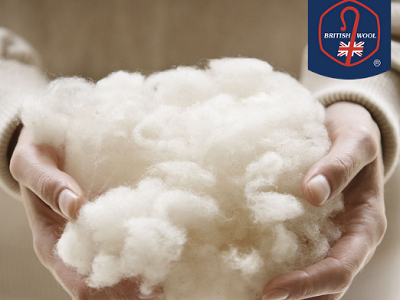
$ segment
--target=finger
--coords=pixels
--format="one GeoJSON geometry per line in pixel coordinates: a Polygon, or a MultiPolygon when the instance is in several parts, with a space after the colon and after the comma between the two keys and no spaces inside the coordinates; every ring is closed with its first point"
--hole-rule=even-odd
{"type": "MultiPolygon", "coordinates": [[[[127,279],[119,283],[115,286],[98,290],[88,287],[85,282],[85,277],[80,274],[73,268],[65,265],[62,260],[55,255],[53,249],[61,235],[60,231],[65,224],[65,220],[54,212],[31,191],[25,187],[21,186],[21,190],[28,219],[32,232],[35,252],[42,263],[53,275],[66,291],[71,295],[72,299],[94,299],[98,300],[107,299],[141,299],[138,297],[139,287],[139,282],[134,279],[127,279]]],[[[159,289],[151,294],[155,297],[163,291],[159,289]]]]}
{"type": "Polygon", "coordinates": [[[377,157],[379,150],[379,142],[376,137],[376,135],[372,135],[369,129],[358,125],[351,129],[340,128],[332,140],[332,146],[328,154],[311,167],[303,179],[302,186],[303,193],[306,199],[312,204],[316,206],[323,206],[342,192],[343,190],[360,171],[365,166],[371,162],[377,157]]]}
{"type": "MultiPolygon", "coordinates": [[[[306,268],[281,275],[268,282],[263,291],[263,300],[282,300],[286,299],[290,300],[307,299],[324,295],[344,293],[351,283],[353,278],[363,266],[368,256],[370,247],[367,241],[361,236],[346,234],[335,244],[327,258],[313,265],[306,268]]],[[[336,296],[332,296],[334,300],[336,296]]]]}
{"type": "Polygon", "coordinates": [[[48,147],[38,146],[30,143],[26,143],[21,145],[17,145],[12,157],[10,166],[10,170],[14,178],[21,184],[27,187],[31,190],[56,212],[68,219],[76,218],[76,214],[83,202],[83,193],[76,181],[70,176],[59,169],[59,161],[57,161],[57,155],[48,147]]]}

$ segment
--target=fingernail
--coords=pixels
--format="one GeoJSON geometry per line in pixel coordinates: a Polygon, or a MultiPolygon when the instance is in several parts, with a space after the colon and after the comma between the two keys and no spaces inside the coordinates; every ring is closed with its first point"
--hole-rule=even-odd
{"type": "Polygon", "coordinates": [[[330,195],[331,191],[330,186],[326,178],[322,175],[318,175],[310,180],[308,183],[308,186],[311,194],[316,204],[323,205],[326,201],[330,195]]]}
{"type": "Polygon", "coordinates": [[[144,294],[140,292],[136,295],[139,299],[151,299],[156,297],[162,294],[163,293],[163,289],[162,288],[158,288],[154,290],[149,294],[144,294]]]}
{"type": "Polygon", "coordinates": [[[78,196],[74,193],[71,191],[67,189],[65,189],[60,193],[58,201],[61,212],[68,218],[72,219],[74,218],[77,207],[77,202],[78,196]]]}
{"type": "Polygon", "coordinates": [[[284,300],[288,298],[289,294],[289,292],[285,290],[281,289],[275,289],[270,292],[262,297],[262,300],[284,300]]]}

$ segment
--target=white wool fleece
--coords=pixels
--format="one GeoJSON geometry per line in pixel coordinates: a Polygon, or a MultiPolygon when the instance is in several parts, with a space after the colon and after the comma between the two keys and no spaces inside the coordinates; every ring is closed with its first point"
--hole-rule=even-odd
{"type": "Polygon", "coordinates": [[[116,72],[96,83],[79,78],[62,78],[52,81],[45,92],[25,102],[22,115],[23,122],[36,141],[58,148],[65,147],[66,158],[65,171],[77,180],[87,196],[87,203],[82,207],[77,220],[68,223],[55,249],[63,261],[86,276],[88,285],[95,288],[111,286],[126,278],[140,278],[142,293],[150,293],[156,284],[163,286],[166,300],[258,299],[265,283],[276,275],[312,264],[322,259],[342,233],[329,218],[343,208],[340,196],[322,209],[313,207],[304,199],[300,183],[310,166],[327,153],[330,143],[324,124],[324,108],[296,80],[285,74],[274,71],[268,63],[256,59],[242,58],[212,59],[206,69],[180,67],[145,77],[138,73],[116,72]]]}

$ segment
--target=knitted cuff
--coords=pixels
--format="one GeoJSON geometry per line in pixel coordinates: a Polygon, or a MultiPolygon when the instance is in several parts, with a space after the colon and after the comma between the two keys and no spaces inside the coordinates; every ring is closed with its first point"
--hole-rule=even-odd
{"type": "Polygon", "coordinates": [[[10,194],[14,198],[19,199],[19,185],[13,178],[9,170],[9,166],[8,151],[11,139],[19,124],[19,115],[22,103],[25,97],[32,93],[37,93],[45,87],[45,79],[37,67],[24,64],[14,60],[0,60],[0,187],[10,194]]]}

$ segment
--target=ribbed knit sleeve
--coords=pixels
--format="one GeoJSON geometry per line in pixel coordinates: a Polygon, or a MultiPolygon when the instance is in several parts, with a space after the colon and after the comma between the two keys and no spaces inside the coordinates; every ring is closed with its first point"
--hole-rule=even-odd
{"type": "Polygon", "coordinates": [[[399,127],[400,105],[400,44],[398,40],[400,36],[400,3],[392,3],[392,44],[391,71],[369,78],[358,80],[339,80],[321,76],[307,70],[307,59],[306,55],[304,56],[300,80],[315,96],[319,100],[326,106],[341,101],[350,101],[364,106],[370,113],[380,128],[382,139],[383,158],[384,162],[386,180],[391,176],[398,162],[399,150],[399,127]]]}
{"type": "Polygon", "coordinates": [[[6,29],[0,28],[0,187],[10,194],[14,198],[19,199],[19,188],[18,184],[13,178],[10,173],[7,152],[10,140],[19,124],[19,114],[22,102],[25,97],[31,93],[35,93],[45,86],[45,79],[40,68],[40,62],[36,53],[26,42],[6,29]]]}

